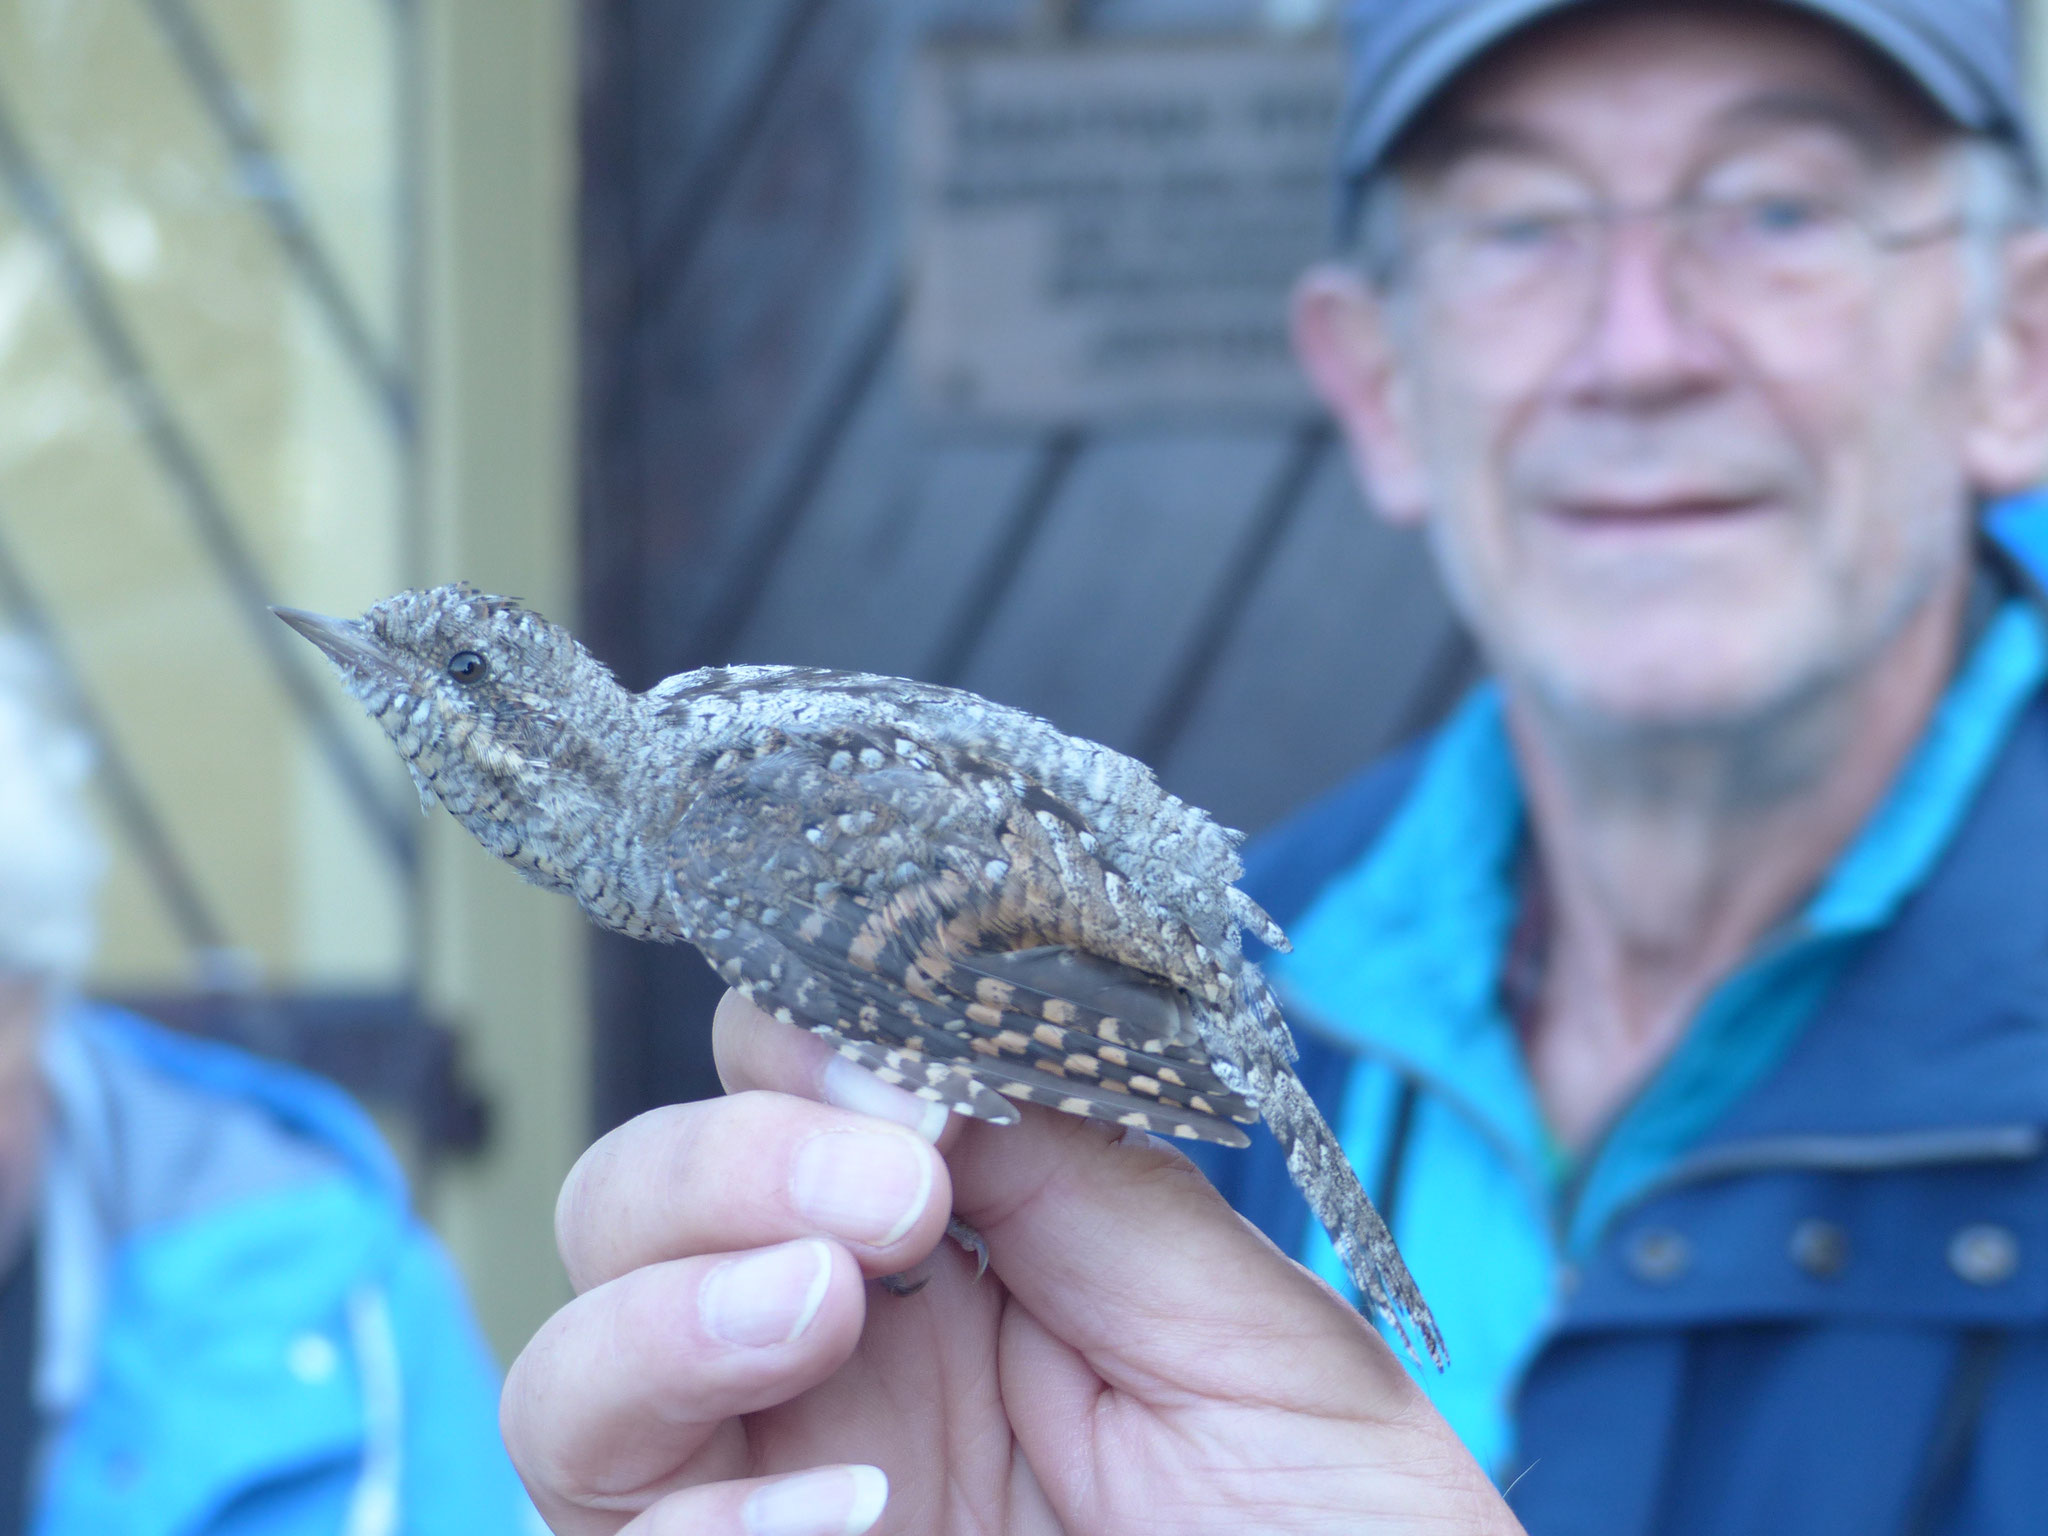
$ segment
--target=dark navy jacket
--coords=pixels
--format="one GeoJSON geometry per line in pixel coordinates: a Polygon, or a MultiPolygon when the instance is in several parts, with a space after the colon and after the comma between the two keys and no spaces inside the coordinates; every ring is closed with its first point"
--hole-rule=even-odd
{"type": "MultiPolygon", "coordinates": [[[[1523,1468],[1510,1500],[1534,1536],[1790,1536],[2048,1533],[2048,698],[2037,697],[2016,725],[1959,836],[1890,930],[1862,950],[1783,1062],[1614,1230],[1578,1276],[1557,1328],[1525,1374],[1516,1416],[1523,1468]]],[[[1245,888],[1285,926],[1370,847],[1416,773],[1413,753],[1366,772],[1250,849],[1245,888]]],[[[1249,1151],[1201,1159],[1226,1195],[1287,1252],[1300,1254],[1310,1219],[1268,1134],[1249,1151]]],[[[1339,1045],[1304,1035],[1300,1072],[1326,1113],[1334,1114],[1355,1061],[1339,1045]]]]}

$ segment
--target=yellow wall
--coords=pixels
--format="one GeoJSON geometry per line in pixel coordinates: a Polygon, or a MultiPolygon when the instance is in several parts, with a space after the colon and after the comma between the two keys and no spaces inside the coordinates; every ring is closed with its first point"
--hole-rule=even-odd
{"type": "MultiPolygon", "coordinates": [[[[51,611],[119,750],[134,766],[231,951],[220,968],[264,983],[386,985],[406,968],[404,884],[310,753],[251,626],[264,616],[229,585],[84,326],[51,241],[9,196],[0,198],[0,533],[51,611]]],[[[58,7],[0,2],[0,103],[65,214],[182,431],[205,462],[229,523],[272,592],[306,603],[341,599],[397,580],[395,456],[293,282],[257,206],[240,190],[217,132],[143,7],[58,7]]],[[[375,87],[383,32],[373,7],[296,0],[272,6],[200,6],[251,101],[267,116],[373,326],[391,331],[390,272],[377,270],[392,145],[385,112],[336,123],[302,111],[306,85],[337,69],[375,87]]],[[[160,987],[194,979],[196,966],[127,844],[117,841],[96,980],[114,987],[160,987]]],[[[400,806],[403,782],[378,762],[389,803],[400,806]]],[[[366,722],[349,722],[358,749],[380,751],[366,722]]]]}
{"type": "MultiPolygon", "coordinates": [[[[573,524],[574,35],[568,0],[433,0],[429,6],[430,156],[427,563],[432,580],[464,577],[571,621],[576,583],[573,524]]],[[[444,815],[435,816],[427,840],[428,999],[467,1028],[476,1075],[495,1106],[496,1130],[489,1157],[444,1172],[431,1211],[462,1264],[491,1338],[507,1359],[568,1293],[553,1247],[552,1208],[560,1181],[588,1137],[586,923],[570,901],[522,884],[444,815]]]]}
{"type": "MultiPolygon", "coordinates": [[[[187,0],[268,137],[379,348],[419,369],[423,454],[413,462],[290,264],[151,8],[0,0],[0,106],[79,232],[81,250],[218,488],[225,515],[274,601],[350,613],[401,587],[462,577],[573,619],[574,36],[569,0],[422,0],[415,52],[386,0],[187,0]],[[414,247],[404,213],[409,182],[420,214],[414,247]]],[[[423,874],[415,886],[370,832],[264,655],[258,627],[275,623],[229,583],[87,331],[47,234],[0,188],[0,542],[24,571],[222,933],[223,951],[195,957],[117,826],[94,986],[169,991],[224,977],[274,989],[422,990],[432,1011],[464,1032],[467,1065],[495,1110],[494,1141],[479,1160],[442,1165],[420,1196],[466,1272],[492,1340],[507,1357],[564,1295],[549,1224],[555,1188],[586,1137],[584,927],[570,903],[523,886],[442,816],[423,822],[398,760],[308,650],[304,658],[388,810],[419,831],[423,874]]]]}

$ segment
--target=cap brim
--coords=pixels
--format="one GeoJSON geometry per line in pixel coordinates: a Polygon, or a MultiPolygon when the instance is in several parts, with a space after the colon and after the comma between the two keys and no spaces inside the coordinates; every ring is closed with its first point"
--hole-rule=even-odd
{"type": "MultiPolygon", "coordinates": [[[[1377,166],[1394,142],[1442,89],[1491,49],[1532,22],[1581,4],[1586,0],[1481,0],[1459,5],[1448,19],[1418,36],[1410,46],[1378,68],[1379,83],[1362,82],[1340,132],[1339,171],[1345,186],[1352,187],[1377,166]]],[[[1934,37],[1917,28],[1884,0],[1777,0],[1782,4],[1836,23],[1897,64],[1962,129],[2005,136],[2018,146],[2038,181],[2041,163],[2033,135],[2015,90],[2007,92],[1934,37]]]]}

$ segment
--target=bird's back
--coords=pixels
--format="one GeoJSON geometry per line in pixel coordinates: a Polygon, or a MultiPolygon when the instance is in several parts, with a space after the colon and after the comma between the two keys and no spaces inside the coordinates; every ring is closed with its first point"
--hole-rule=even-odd
{"type": "Polygon", "coordinates": [[[970,694],[868,675],[750,667],[685,674],[652,691],[662,719],[697,743],[702,777],[671,838],[680,926],[731,982],[783,1016],[848,1041],[848,1052],[885,1076],[982,1118],[1008,1118],[1001,1094],[1175,1134],[1237,1142],[1253,1112],[1229,1063],[1212,1061],[1214,1039],[1247,1027],[1244,965],[1228,880],[1238,869],[1229,833],[1161,789],[1143,765],[970,694]]]}
{"type": "Polygon", "coordinates": [[[1099,743],[1066,734],[1038,716],[954,688],[873,674],[784,666],[740,666],[702,670],[667,678],[647,694],[663,714],[736,744],[765,729],[800,736],[827,730],[863,730],[879,738],[910,740],[955,763],[1004,767],[1057,801],[1086,827],[1104,860],[1168,918],[1184,922],[1209,947],[1235,954],[1241,928],[1277,949],[1287,942],[1267,916],[1233,887],[1242,872],[1236,849],[1242,837],[1162,788],[1147,765],[1099,743]]]}

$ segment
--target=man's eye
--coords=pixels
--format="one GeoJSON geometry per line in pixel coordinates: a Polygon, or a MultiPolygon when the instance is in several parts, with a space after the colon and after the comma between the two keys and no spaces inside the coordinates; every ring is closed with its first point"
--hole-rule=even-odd
{"type": "Polygon", "coordinates": [[[1822,199],[1794,194],[1774,194],[1749,198],[1739,205],[1740,222],[1755,236],[1782,238],[1809,233],[1828,224],[1833,216],[1832,206],[1822,199]]]}
{"type": "Polygon", "coordinates": [[[1568,238],[1575,222],[1569,214],[1526,212],[1495,216],[1475,222],[1471,232],[1478,245],[1503,251],[1537,251],[1560,244],[1568,238]]]}

